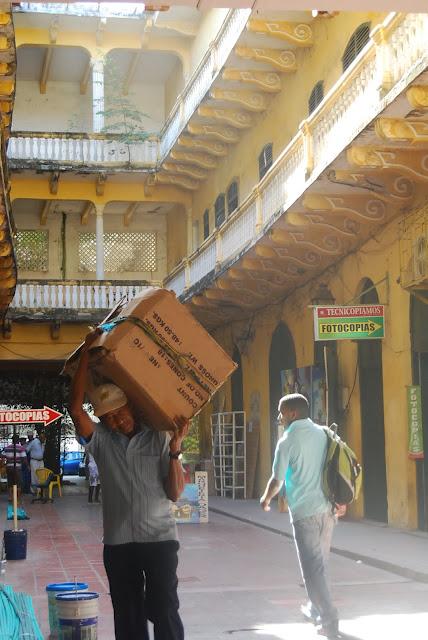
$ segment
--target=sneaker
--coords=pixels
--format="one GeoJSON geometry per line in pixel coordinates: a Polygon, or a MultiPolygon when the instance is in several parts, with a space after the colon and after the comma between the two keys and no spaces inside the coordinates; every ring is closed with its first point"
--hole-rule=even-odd
{"type": "Polygon", "coordinates": [[[338,621],[335,621],[328,624],[322,625],[318,628],[318,635],[323,636],[330,640],[340,639],[341,637],[338,626],[338,621]]]}
{"type": "Polygon", "coordinates": [[[300,605],[300,610],[302,614],[306,621],[311,623],[315,625],[319,625],[321,623],[321,619],[315,608],[310,601],[308,603],[300,605]]]}

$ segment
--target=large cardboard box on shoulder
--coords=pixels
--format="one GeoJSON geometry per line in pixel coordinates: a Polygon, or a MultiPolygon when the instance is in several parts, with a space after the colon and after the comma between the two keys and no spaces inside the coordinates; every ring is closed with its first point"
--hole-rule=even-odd
{"type": "MultiPolygon", "coordinates": [[[[233,372],[237,366],[226,353],[178,300],[173,292],[149,286],[145,291],[111,314],[101,325],[103,332],[91,347],[89,354],[90,379],[87,391],[90,400],[91,388],[108,380],[113,382],[123,390],[132,404],[139,410],[148,425],[159,430],[169,430],[173,428],[173,419],[178,416],[189,418],[195,416],[233,372]]],[[[74,375],[78,360],[80,348],[71,355],[64,368],[64,374],[74,375]]]]}

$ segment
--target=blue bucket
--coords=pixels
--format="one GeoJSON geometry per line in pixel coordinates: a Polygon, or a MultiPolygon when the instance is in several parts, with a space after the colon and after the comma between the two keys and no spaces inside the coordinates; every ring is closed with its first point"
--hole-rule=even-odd
{"type": "Polygon", "coordinates": [[[17,560],[26,559],[27,549],[27,530],[23,529],[16,530],[4,530],[4,544],[6,559],[9,560],[17,560]]]}
{"type": "Polygon", "coordinates": [[[57,594],[56,599],[59,623],[59,640],[97,640],[98,604],[99,593],[93,592],[70,592],[63,594],[57,594]]]}
{"type": "Polygon", "coordinates": [[[84,582],[64,582],[62,583],[51,583],[46,586],[46,590],[48,598],[48,608],[49,618],[50,634],[51,640],[55,639],[59,637],[59,624],[56,601],[56,595],[71,592],[88,592],[88,584],[84,582]]]}

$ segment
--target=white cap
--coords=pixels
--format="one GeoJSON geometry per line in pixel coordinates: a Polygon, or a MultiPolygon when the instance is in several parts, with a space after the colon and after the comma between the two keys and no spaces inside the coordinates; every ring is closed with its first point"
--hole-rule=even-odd
{"type": "Polygon", "coordinates": [[[100,417],[105,414],[118,409],[124,406],[128,403],[127,397],[119,387],[113,384],[103,384],[88,391],[88,395],[91,403],[93,406],[95,416],[100,417]]]}

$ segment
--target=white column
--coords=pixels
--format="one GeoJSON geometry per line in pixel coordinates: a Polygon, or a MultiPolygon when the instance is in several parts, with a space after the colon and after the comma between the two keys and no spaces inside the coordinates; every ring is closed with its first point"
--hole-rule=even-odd
{"type": "Polygon", "coordinates": [[[193,253],[194,247],[194,237],[193,218],[193,214],[192,209],[190,206],[186,211],[186,224],[187,246],[187,256],[189,256],[193,253]]]}
{"type": "Polygon", "coordinates": [[[96,215],[96,280],[104,280],[104,249],[103,226],[103,213],[104,205],[95,205],[96,215]]]}
{"type": "Polygon", "coordinates": [[[104,67],[103,60],[94,58],[92,61],[92,90],[93,112],[93,131],[97,133],[101,132],[105,123],[104,115],[99,113],[100,111],[104,111],[105,107],[104,102],[104,67]]]}

